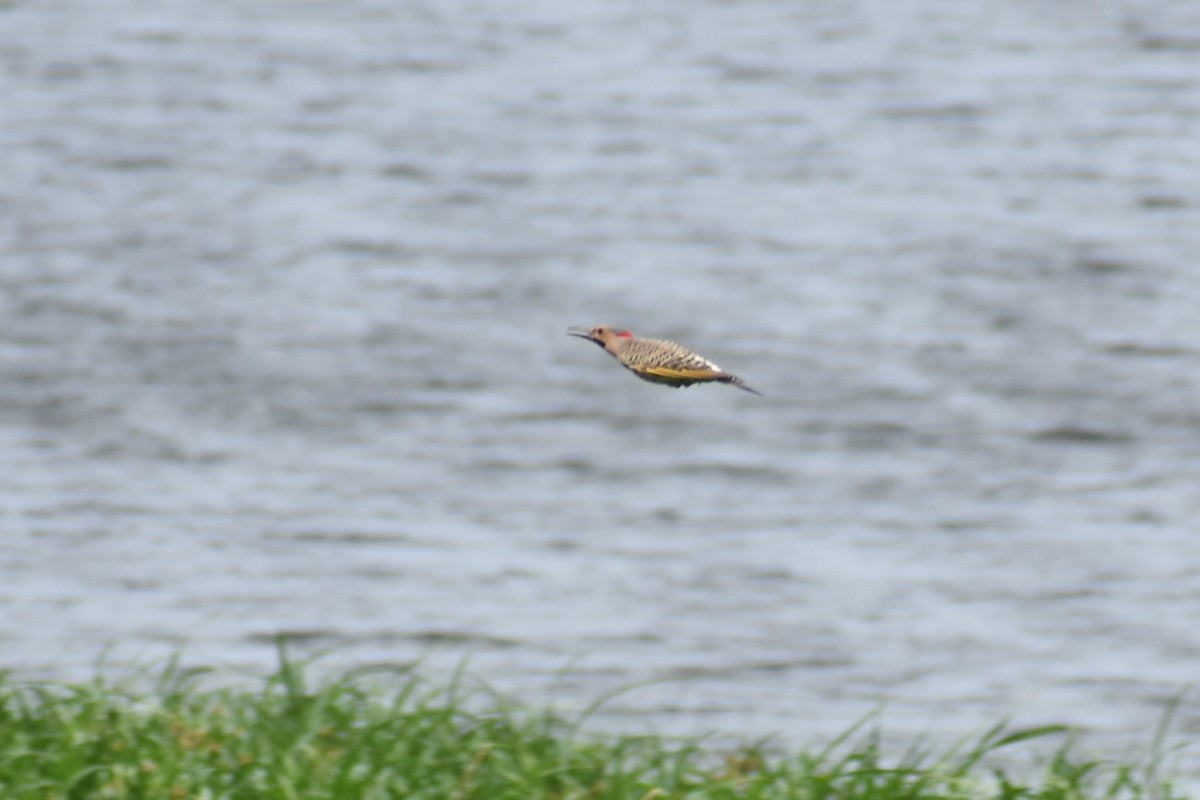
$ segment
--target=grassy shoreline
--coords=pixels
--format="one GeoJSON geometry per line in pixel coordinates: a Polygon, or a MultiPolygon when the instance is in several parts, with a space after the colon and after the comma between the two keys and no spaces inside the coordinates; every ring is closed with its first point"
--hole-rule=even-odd
{"type": "Polygon", "coordinates": [[[878,737],[854,729],[819,751],[779,754],[758,746],[708,750],[703,744],[654,736],[601,736],[581,730],[588,713],[577,718],[513,708],[497,696],[464,690],[461,681],[435,690],[406,670],[359,670],[310,686],[303,664],[290,660],[281,645],[279,669],[251,688],[209,689],[200,685],[207,670],[182,670],[168,663],[151,689],[136,693],[98,678],[86,684],[20,683],[0,675],[0,799],[74,800],[85,798],[145,798],[149,800],[297,800],[301,798],[385,798],[467,800],[593,800],[826,798],[890,800],[1004,798],[1169,800],[1182,797],[1169,780],[1157,776],[1157,763],[1122,764],[1077,758],[1061,725],[1025,730],[994,729],[971,745],[939,757],[914,752],[892,758],[881,752],[878,737]],[[997,750],[1028,756],[1041,767],[1032,779],[1016,778],[993,762],[997,750]]]}

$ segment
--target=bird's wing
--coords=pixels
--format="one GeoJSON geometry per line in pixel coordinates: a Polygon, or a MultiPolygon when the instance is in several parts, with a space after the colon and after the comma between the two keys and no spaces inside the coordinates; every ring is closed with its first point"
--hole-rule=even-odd
{"type": "Polygon", "coordinates": [[[718,370],[699,366],[687,368],[663,366],[638,366],[637,371],[641,373],[667,379],[678,380],[699,381],[712,380],[723,374],[718,370]]]}

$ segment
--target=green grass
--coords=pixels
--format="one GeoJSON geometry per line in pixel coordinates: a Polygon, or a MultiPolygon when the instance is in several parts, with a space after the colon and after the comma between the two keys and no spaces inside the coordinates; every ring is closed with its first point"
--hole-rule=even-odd
{"type": "Polygon", "coordinates": [[[1178,797],[1170,783],[1155,777],[1156,765],[1131,766],[1076,758],[1061,726],[1015,731],[996,728],[971,745],[938,757],[916,752],[888,759],[876,736],[853,730],[818,752],[781,755],[757,746],[717,752],[698,743],[648,736],[601,736],[581,730],[583,719],[515,709],[482,690],[463,692],[461,678],[449,689],[431,690],[406,671],[351,673],[313,686],[282,648],[278,671],[252,688],[208,689],[201,687],[203,671],[183,671],[170,663],[150,691],[132,692],[98,679],[86,684],[28,684],[0,677],[0,797],[5,800],[102,798],[284,800],[307,798],[387,798],[455,800],[577,800],[677,798],[751,800],[772,798],[914,800],[970,798],[1143,798],[1165,800],[1178,797]],[[1020,781],[994,765],[994,752],[1025,755],[1030,778],[1020,781]],[[1036,747],[1059,743],[1040,755],[1036,747]]]}

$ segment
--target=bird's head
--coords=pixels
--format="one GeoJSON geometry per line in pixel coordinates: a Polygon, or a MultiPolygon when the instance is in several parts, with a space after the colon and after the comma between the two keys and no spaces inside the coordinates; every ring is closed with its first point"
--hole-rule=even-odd
{"type": "Polygon", "coordinates": [[[579,328],[572,328],[568,330],[568,335],[580,337],[594,342],[605,349],[613,349],[610,345],[615,346],[626,340],[634,338],[632,332],[625,330],[619,330],[607,325],[599,325],[589,329],[579,328]]]}

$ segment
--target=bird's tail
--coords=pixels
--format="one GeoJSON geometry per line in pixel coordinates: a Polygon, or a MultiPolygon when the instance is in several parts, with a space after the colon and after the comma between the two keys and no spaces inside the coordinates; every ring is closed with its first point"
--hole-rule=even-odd
{"type": "Polygon", "coordinates": [[[764,396],[762,393],[750,387],[741,379],[734,375],[726,373],[721,377],[717,379],[719,382],[726,383],[753,394],[760,396],[764,396]]]}

